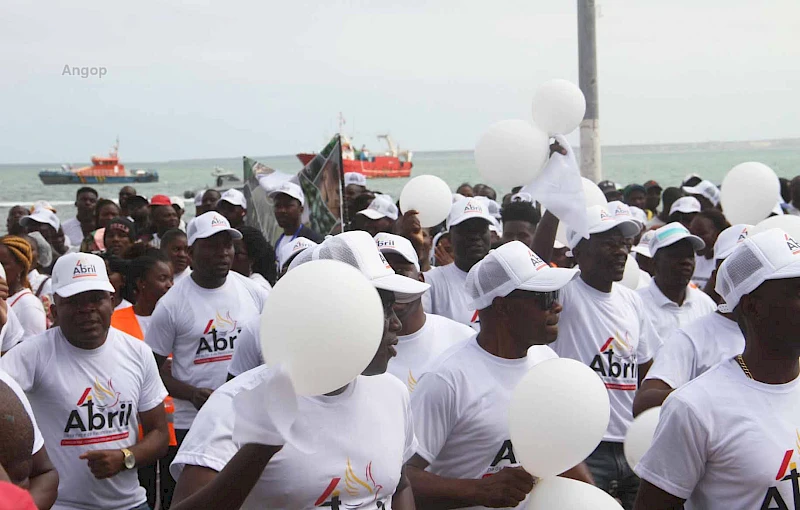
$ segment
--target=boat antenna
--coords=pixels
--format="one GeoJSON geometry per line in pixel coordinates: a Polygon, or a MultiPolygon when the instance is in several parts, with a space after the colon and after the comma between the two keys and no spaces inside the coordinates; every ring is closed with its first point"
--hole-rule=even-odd
{"type": "Polygon", "coordinates": [[[115,157],[118,155],[119,143],[119,136],[117,135],[115,143],[113,147],[112,146],[112,151],[111,156],[115,157]]]}

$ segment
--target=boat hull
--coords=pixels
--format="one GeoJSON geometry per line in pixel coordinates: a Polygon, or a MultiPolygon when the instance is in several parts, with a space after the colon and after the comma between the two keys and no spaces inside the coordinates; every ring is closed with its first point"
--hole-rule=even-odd
{"type": "Polygon", "coordinates": [[[48,185],[73,184],[110,184],[133,183],[147,183],[158,182],[159,177],[157,172],[149,172],[139,175],[111,176],[104,176],[78,175],[72,172],[56,171],[43,171],[39,173],[39,177],[43,184],[48,185]]]}
{"type": "MultiPolygon", "coordinates": [[[[401,161],[397,158],[388,156],[378,156],[370,161],[351,160],[343,159],[343,169],[345,173],[352,172],[361,174],[368,178],[381,178],[410,177],[413,166],[412,162],[401,161]]],[[[302,153],[296,155],[303,165],[307,165],[317,154],[302,153]]]]}

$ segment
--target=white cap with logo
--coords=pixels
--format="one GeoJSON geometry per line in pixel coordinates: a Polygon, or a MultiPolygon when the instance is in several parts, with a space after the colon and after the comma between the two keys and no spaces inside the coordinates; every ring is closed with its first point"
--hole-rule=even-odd
{"type": "Polygon", "coordinates": [[[738,224],[727,228],[721,232],[718,236],[714,246],[714,256],[715,260],[725,260],[741,242],[748,237],[750,229],[754,226],[746,224],[738,224]]]}
{"type": "Polygon", "coordinates": [[[290,271],[296,267],[312,260],[339,260],[357,268],[366,276],[377,289],[391,291],[396,293],[421,295],[429,289],[430,285],[395,273],[384,257],[379,251],[373,238],[366,231],[348,231],[325,239],[321,244],[314,248],[305,250],[294,258],[289,267],[290,271]]]}
{"type": "MultiPolygon", "coordinates": [[[[630,217],[629,210],[627,216],[623,214],[616,216],[612,213],[604,206],[596,205],[586,209],[588,230],[589,234],[596,234],[605,232],[618,227],[625,237],[632,237],[638,234],[641,229],[640,224],[630,217]]],[[[566,234],[567,240],[567,246],[572,250],[578,245],[583,238],[579,233],[567,226],[566,234]]]]}
{"type": "Polygon", "coordinates": [[[192,246],[196,240],[207,238],[222,232],[229,232],[233,239],[242,239],[242,233],[231,227],[227,219],[220,214],[214,211],[209,211],[193,219],[187,227],[188,246],[192,246]]]}
{"type": "Polygon", "coordinates": [[[705,247],[704,241],[700,238],[691,234],[680,222],[673,222],[659,228],[655,231],[655,235],[651,240],[649,245],[651,257],[655,257],[658,250],[672,245],[683,240],[688,240],[691,244],[695,252],[698,252],[705,247]]]}
{"type": "Polygon", "coordinates": [[[490,307],[495,297],[504,297],[516,290],[539,292],[549,292],[561,289],[581,272],[577,269],[552,268],[524,244],[518,241],[511,241],[492,251],[469,271],[465,285],[468,292],[472,299],[470,306],[478,311],[490,307]]]}
{"type": "Polygon", "coordinates": [[[398,209],[391,196],[383,194],[378,194],[366,209],[358,212],[357,214],[365,216],[370,219],[377,220],[384,218],[388,218],[392,220],[397,220],[399,213],[398,209]]]}
{"type": "Polygon", "coordinates": [[[60,221],[56,214],[50,210],[45,208],[40,208],[34,210],[30,215],[24,216],[19,220],[20,226],[27,227],[31,221],[52,226],[54,230],[58,231],[61,225],[60,221]]]}
{"type": "Polygon", "coordinates": [[[739,303],[741,297],[752,292],[766,281],[779,279],[800,278],[800,244],[782,229],[775,228],[756,234],[741,241],[718,269],[715,289],[725,302],[718,307],[721,312],[728,313],[733,311],[739,303]]]}
{"type": "Polygon", "coordinates": [[[652,254],[650,250],[650,243],[655,236],[655,230],[649,230],[643,234],[638,245],[632,247],[631,251],[638,254],[648,258],[652,258],[652,254]]]}
{"type": "Polygon", "coordinates": [[[116,291],[109,280],[104,259],[96,255],[85,253],[68,253],[57,259],[52,272],[52,288],[54,293],[61,297],[67,298],[80,293],[91,291],[104,291],[112,293],[116,291]]]}
{"type": "Polygon", "coordinates": [[[677,212],[686,213],[688,214],[701,212],[701,205],[699,201],[694,197],[681,197],[673,203],[670,209],[669,214],[671,215],[677,212]]]}
{"type": "Polygon", "coordinates": [[[420,269],[418,256],[411,242],[406,238],[398,235],[380,232],[374,238],[375,242],[378,248],[381,253],[393,253],[401,256],[408,262],[414,265],[418,272],[420,269]]]}
{"type": "Polygon", "coordinates": [[[367,188],[367,183],[366,178],[364,175],[357,172],[345,172],[344,175],[344,186],[352,185],[350,184],[361,186],[367,188]]]}
{"type": "Polygon", "coordinates": [[[235,206],[240,206],[246,210],[247,208],[247,203],[244,194],[240,191],[236,189],[232,188],[222,194],[219,201],[224,201],[229,203],[235,206]]]}
{"type": "Polygon", "coordinates": [[[318,244],[312,240],[302,237],[298,237],[292,241],[281,245],[278,251],[278,261],[279,269],[282,269],[292,258],[306,249],[318,246],[318,244]]]}
{"type": "Polygon", "coordinates": [[[708,199],[714,206],[718,205],[720,198],[720,189],[710,181],[704,180],[692,187],[684,186],[683,191],[692,195],[699,195],[708,199]]]}
{"type": "Polygon", "coordinates": [[[276,188],[268,193],[268,197],[272,199],[278,194],[285,194],[299,201],[301,205],[304,205],[305,199],[301,186],[291,181],[285,181],[276,188]]]}
{"type": "Polygon", "coordinates": [[[482,219],[486,221],[491,225],[497,225],[497,220],[490,214],[488,199],[484,199],[472,197],[465,197],[453,203],[446,221],[447,230],[466,221],[476,218],[482,219]]]}

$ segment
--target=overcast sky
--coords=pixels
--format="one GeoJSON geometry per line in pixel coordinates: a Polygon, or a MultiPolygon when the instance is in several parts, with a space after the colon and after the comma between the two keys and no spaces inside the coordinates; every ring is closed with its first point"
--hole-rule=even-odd
{"type": "MultiPolygon", "coordinates": [[[[402,146],[416,150],[471,149],[481,132],[492,122],[509,118],[530,118],[530,101],[538,84],[555,77],[577,81],[577,25],[575,0],[484,0],[268,1],[140,0],[133,2],[3,0],[0,16],[0,163],[86,161],[91,154],[105,151],[119,134],[122,155],[127,161],[289,154],[318,149],[335,130],[338,111],[345,112],[348,134],[355,128],[356,142],[378,147],[374,135],[388,130],[402,146]],[[104,78],[62,75],[65,65],[106,67],[104,78]]],[[[800,105],[800,0],[669,0],[602,0],[597,29],[601,132],[605,145],[799,137],[800,105]]]]}

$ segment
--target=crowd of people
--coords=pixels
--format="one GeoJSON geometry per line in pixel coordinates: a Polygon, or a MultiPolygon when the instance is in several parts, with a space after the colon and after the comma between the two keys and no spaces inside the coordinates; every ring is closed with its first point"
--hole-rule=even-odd
{"type": "MultiPolygon", "coordinates": [[[[63,221],[46,201],[9,210],[6,235],[0,238],[0,411],[0,508],[141,510],[243,508],[422,509],[523,507],[538,481],[516,461],[507,416],[514,388],[532,367],[557,357],[574,359],[594,370],[609,392],[609,427],[594,453],[559,476],[590,483],[611,494],[626,510],[800,508],[800,347],[792,314],[800,309],[800,244],[780,228],[752,234],[753,226],[727,223],[716,184],[695,175],[665,190],[655,180],[622,187],[608,180],[598,183],[609,204],[586,208],[587,238],[558,220],[518,187],[500,198],[491,186],[463,184],[454,191],[450,213],[441,225],[422,229],[415,210],[402,212],[393,197],[370,189],[362,174],[344,174],[344,233],[324,236],[303,222],[305,199],[301,186],[290,181],[268,191],[281,236],[270,240],[247,222],[248,201],[240,190],[204,190],[195,197],[196,216],[187,219],[183,199],[160,194],[147,198],[126,185],[112,201],[88,186],[76,190],[76,216],[63,221]],[[353,381],[330,394],[281,400],[290,382],[284,370],[265,366],[260,343],[261,313],[276,282],[298,266],[317,260],[337,260],[357,268],[375,288],[383,304],[384,324],[380,345],[368,367],[353,381]],[[659,406],[662,414],[650,449],[635,467],[628,464],[622,444],[635,416],[659,406]],[[621,285],[629,255],[640,265],[633,285],[621,285]]],[[[782,196],[772,214],[800,214],[800,177],[781,182],[782,196]]]]}

